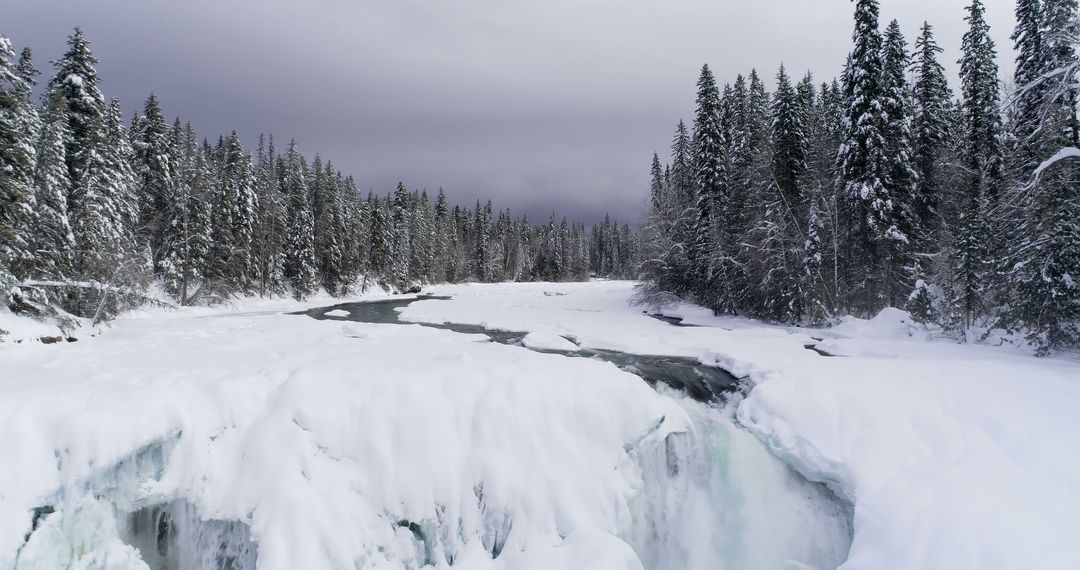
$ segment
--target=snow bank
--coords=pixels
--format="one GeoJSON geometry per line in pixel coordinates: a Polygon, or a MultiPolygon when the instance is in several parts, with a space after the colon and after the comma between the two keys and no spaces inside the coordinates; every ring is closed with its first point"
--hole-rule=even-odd
{"type": "Polygon", "coordinates": [[[20,342],[36,342],[43,338],[67,336],[64,331],[54,324],[41,321],[31,318],[18,316],[11,313],[7,307],[0,303],[0,345],[20,342]]]}
{"type": "Polygon", "coordinates": [[[531,332],[522,339],[522,345],[533,350],[548,351],[576,351],[580,349],[576,344],[559,335],[553,332],[531,332]]]}
{"type": "Polygon", "coordinates": [[[603,282],[599,283],[445,287],[438,292],[456,297],[453,301],[418,301],[403,311],[404,319],[422,322],[461,322],[511,330],[546,330],[573,337],[584,347],[693,357],[750,378],[756,386],[739,408],[737,418],[782,458],[810,478],[825,482],[854,503],[855,538],[845,569],[936,568],[963,569],[1070,568],[1080,557],[1080,457],[1072,440],[1080,431],[1080,366],[1071,361],[1030,358],[1014,350],[936,342],[901,311],[889,310],[870,320],[849,319],[832,330],[784,329],[741,319],[715,317],[687,305],[663,311],[698,327],[680,327],[649,318],[627,303],[633,283],[603,282]],[[829,358],[804,348],[809,345],[843,357],[829,358]]]}
{"type": "Polygon", "coordinates": [[[418,327],[331,322],[290,315],[248,315],[237,312],[146,315],[122,319],[108,335],[61,347],[29,346],[0,351],[0,453],[8,467],[0,472],[0,567],[10,567],[31,525],[33,507],[53,505],[58,512],[44,519],[85,521],[72,531],[84,549],[58,552],[63,565],[122,557],[113,532],[93,511],[98,490],[90,481],[140,448],[175,437],[158,474],[119,493],[124,504],[141,505],[188,499],[203,517],[246,522],[259,546],[259,568],[406,568],[427,562],[481,568],[575,567],[568,560],[604,560],[608,567],[629,568],[637,558],[619,535],[640,479],[627,450],[689,427],[686,414],[673,400],[660,396],[639,379],[603,362],[536,353],[519,348],[475,342],[472,336],[418,327]]]}

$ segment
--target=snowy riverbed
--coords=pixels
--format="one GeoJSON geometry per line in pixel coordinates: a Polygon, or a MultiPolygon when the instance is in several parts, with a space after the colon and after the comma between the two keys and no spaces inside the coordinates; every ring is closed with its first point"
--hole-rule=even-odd
{"type": "Polygon", "coordinates": [[[215,567],[204,551],[225,542],[238,569],[254,559],[244,545],[257,544],[259,568],[508,568],[832,568],[863,568],[1064,568],[1080,557],[1080,461],[1071,438],[1080,431],[1080,366],[1062,360],[1038,360],[1006,351],[912,340],[896,321],[854,322],[835,331],[787,331],[742,320],[716,319],[686,306],[670,312],[695,327],[680,327],[648,317],[626,303],[632,283],[600,282],[585,284],[461,285],[431,289],[454,300],[420,300],[401,310],[404,321],[451,322],[533,333],[526,344],[540,350],[580,348],[689,357],[730,370],[754,384],[750,397],[720,410],[650,386],[611,364],[492,343],[485,337],[417,326],[320,320],[285,313],[321,304],[278,301],[222,310],[155,311],[121,318],[107,333],[71,344],[0,346],[0,534],[0,568],[161,568],[164,560],[192,568],[215,567]],[[839,499],[791,471],[778,457],[834,490],[839,499]],[[828,358],[804,347],[814,344],[843,358],[828,358]]]}

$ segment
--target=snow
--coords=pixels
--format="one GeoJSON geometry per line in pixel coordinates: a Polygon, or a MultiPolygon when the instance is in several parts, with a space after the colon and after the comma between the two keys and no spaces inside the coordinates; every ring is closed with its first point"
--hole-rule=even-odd
{"type": "Polygon", "coordinates": [[[1080,149],[1073,147],[1066,147],[1059,150],[1056,154],[1039,165],[1034,172],[1034,177],[1037,178],[1048,169],[1059,162],[1070,159],[1080,158],[1080,149]]]}
{"type": "Polygon", "coordinates": [[[342,317],[347,317],[351,314],[348,311],[340,309],[335,309],[324,313],[326,316],[344,318],[342,317]]]}
{"type": "Polygon", "coordinates": [[[1064,359],[1035,359],[1010,349],[937,342],[900,310],[888,310],[870,320],[848,319],[832,330],[781,329],[735,318],[714,317],[687,306],[662,311],[698,327],[678,327],[646,317],[625,301],[632,293],[632,283],[559,284],[566,297],[542,295],[554,286],[507,286],[494,291],[473,285],[440,288],[438,294],[456,296],[452,302],[420,301],[403,310],[403,319],[424,322],[456,321],[512,330],[542,329],[574,338],[582,347],[695,357],[749,378],[755,386],[737,410],[737,420],[805,476],[826,483],[854,504],[854,540],[845,569],[931,568],[984,569],[1029,567],[1068,568],[1080,559],[1080,462],[1072,437],[1080,431],[1080,365],[1064,359]],[[807,344],[844,357],[828,358],[804,348],[807,344]]]}
{"type": "Polygon", "coordinates": [[[546,351],[576,351],[580,349],[577,345],[563,337],[555,333],[543,331],[534,331],[525,336],[522,340],[522,344],[526,347],[535,350],[546,351]]]}
{"type": "Polygon", "coordinates": [[[4,306],[0,305],[0,344],[17,342],[36,341],[43,337],[66,336],[62,330],[56,325],[29,318],[21,317],[13,314],[4,306]]]}
{"type": "Polygon", "coordinates": [[[486,342],[486,337],[412,325],[369,324],[282,314],[341,303],[339,299],[247,301],[222,309],[147,310],[121,318],[104,334],[67,345],[0,345],[0,457],[15,468],[0,469],[0,568],[19,567],[142,568],[125,514],[156,505],[190,504],[199,520],[241,521],[258,545],[258,568],[416,568],[426,563],[469,569],[596,568],[832,568],[858,569],[1072,567],[1080,555],[1080,459],[1072,439],[1080,430],[1080,364],[1060,359],[1035,359],[1013,350],[937,342],[900,311],[887,311],[870,320],[847,319],[830,330],[784,329],[682,306],[661,310],[694,326],[672,326],[627,303],[634,284],[608,281],[579,284],[456,285],[430,289],[453,300],[419,300],[400,311],[404,321],[469,324],[528,333],[522,347],[486,342]],[[537,352],[557,345],[696,358],[750,380],[751,393],[723,410],[684,400],[601,361],[537,352]],[[853,506],[845,507],[789,469],[777,456],[808,479],[825,483],[853,506]],[[23,547],[35,507],[56,506],[23,547]],[[806,345],[844,356],[826,358],[806,345]]]}
{"type": "Polygon", "coordinates": [[[476,342],[472,336],[418,327],[317,321],[303,316],[181,313],[122,319],[108,335],[56,349],[40,346],[2,352],[4,376],[0,383],[0,454],[19,469],[0,470],[0,568],[9,564],[30,524],[30,510],[60,489],[77,488],[60,500],[77,501],[91,490],[80,483],[101,467],[116,464],[137,449],[169,437],[178,438],[159,480],[150,480],[124,501],[186,497],[207,517],[247,521],[260,545],[259,568],[338,567],[387,567],[387,560],[409,560],[398,544],[396,522],[406,520],[458,529],[444,537],[436,558],[491,559],[481,543],[505,539],[507,550],[576,549],[561,538],[571,531],[614,533],[634,487],[635,471],[628,467],[625,446],[666,417],[653,439],[687,427],[687,417],[672,399],[661,397],[635,377],[607,364],[476,342]],[[514,520],[511,536],[497,536],[503,520],[514,520]]]}

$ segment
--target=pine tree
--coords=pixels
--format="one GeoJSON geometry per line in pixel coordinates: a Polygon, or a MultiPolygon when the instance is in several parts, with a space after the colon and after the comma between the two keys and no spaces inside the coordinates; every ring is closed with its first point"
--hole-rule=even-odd
{"type": "Polygon", "coordinates": [[[67,211],[67,197],[70,191],[70,181],[65,160],[65,145],[70,133],[67,123],[67,112],[65,99],[54,94],[47,107],[37,151],[37,163],[35,169],[35,188],[36,192],[33,243],[36,261],[34,274],[44,278],[61,279],[70,277],[74,268],[75,241],[67,211]]]}
{"type": "Polygon", "coordinates": [[[651,175],[650,198],[651,205],[654,211],[661,212],[665,210],[667,201],[665,194],[665,186],[661,167],[658,155],[654,153],[650,171],[651,175]]]}
{"type": "Polygon", "coordinates": [[[139,118],[134,146],[135,155],[134,159],[135,171],[138,182],[139,212],[139,233],[150,247],[153,256],[155,273],[165,276],[167,280],[175,281],[175,273],[165,260],[177,257],[173,248],[178,241],[175,234],[177,217],[175,207],[176,201],[172,195],[173,179],[172,164],[173,160],[169,129],[156,95],[151,94],[144,104],[143,115],[139,118]]]}
{"type": "Polygon", "coordinates": [[[990,37],[981,0],[973,0],[968,10],[969,31],[964,35],[961,69],[964,129],[963,133],[962,158],[966,174],[957,204],[958,220],[956,225],[952,272],[955,282],[948,287],[952,296],[949,311],[959,315],[961,326],[970,327],[985,313],[993,263],[989,253],[996,249],[989,241],[993,236],[988,211],[1002,189],[1004,181],[1003,157],[1001,143],[1001,118],[998,110],[999,84],[994,43],[990,37]]]}
{"type": "Polygon", "coordinates": [[[177,241],[176,247],[170,248],[171,258],[166,261],[169,266],[174,268],[178,283],[166,283],[177,295],[182,305],[191,303],[202,294],[202,288],[195,287],[206,279],[208,261],[213,241],[213,233],[210,203],[214,194],[214,180],[205,151],[198,143],[193,128],[188,123],[179,137],[174,150],[173,195],[176,201],[174,208],[178,213],[176,233],[177,241]]]}
{"type": "Polygon", "coordinates": [[[403,183],[399,182],[393,197],[392,212],[393,242],[392,240],[393,262],[392,279],[395,287],[400,291],[405,291],[409,285],[411,239],[409,219],[409,194],[403,183]]]}
{"type": "Polygon", "coordinates": [[[33,260],[28,234],[33,212],[33,145],[24,128],[23,114],[25,85],[17,72],[12,45],[6,37],[0,36],[0,289],[0,294],[6,295],[16,277],[21,278],[25,276],[22,268],[29,267],[33,260]]]}
{"type": "Polygon", "coordinates": [[[256,253],[261,295],[283,292],[285,285],[284,271],[288,221],[287,208],[287,198],[284,194],[280,178],[279,161],[272,135],[268,142],[260,135],[256,181],[258,216],[258,225],[256,253]]]}
{"type": "Polygon", "coordinates": [[[906,239],[895,223],[894,205],[899,203],[890,191],[886,131],[888,127],[881,55],[883,42],[878,29],[879,6],[877,0],[856,0],[854,46],[844,73],[844,93],[847,104],[844,141],[840,146],[837,165],[838,175],[837,186],[843,202],[841,215],[847,226],[845,230],[844,257],[849,263],[849,290],[856,308],[867,314],[889,301],[885,285],[891,282],[892,249],[906,239]]]}
{"type": "Polygon", "coordinates": [[[53,62],[56,72],[49,85],[49,97],[58,94],[65,99],[71,136],[67,143],[66,158],[74,200],[69,200],[69,209],[78,204],[79,198],[85,191],[90,170],[90,163],[98,149],[99,136],[104,110],[104,98],[99,89],[99,79],[95,67],[98,61],[92,54],[88,42],[79,28],[75,28],[74,32],[68,39],[68,49],[60,60],[53,62]]]}
{"type": "Polygon", "coordinates": [[[698,84],[697,107],[694,128],[692,168],[697,207],[697,213],[690,256],[693,274],[694,292],[703,303],[715,309],[720,309],[726,299],[725,295],[714,288],[722,279],[715,270],[713,256],[720,248],[714,231],[716,214],[726,206],[725,185],[726,181],[725,146],[720,118],[720,101],[717,85],[710,69],[706,64],[702,69],[698,84]]]}
{"type": "Polygon", "coordinates": [[[419,196],[413,195],[410,217],[411,249],[410,254],[410,269],[412,278],[423,283],[431,282],[432,278],[433,252],[433,232],[431,207],[427,192],[423,191],[419,196]]]}
{"type": "Polygon", "coordinates": [[[914,164],[918,177],[917,187],[913,209],[914,222],[920,230],[922,241],[926,240],[933,230],[934,222],[942,196],[943,160],[949,138],[951,101],[952,95],[948,87],[944,69],[937,59],[942,50],[935,42],[932,25],[924,22],[919,38],[915,44],[915,59],[912,66],[915,72],[913,118],[914,164]]]}
{"type": "Polygon", "coordinates": [[[774,96],[772,109],[773,123],[773,176],[779,188],[785,207],[792,212],[796,211],[803,198],[799,185],[806,169],[806,153],[805,110],[799,99],[799,95],[792,86],[785,69],[782,65],[777,75],[777,90],[774,96]]]}
{"type": "Polygon", "coordinates": [[[1011,130],[1014,142],[1010,159],[1012,170],[1017,178],[1026,179],[1038,165],[1045,150],[1042,146],[1042,140],[1037,134],[1040,113],[1043,107],[1047,86],[1041,79],[1050,64],[1048,51],[1044,42],[1044,29],[1043,5],[1041,0],[1017,0],[1015,12],[1017,24],[1011,37],[1017,53],[1015,74],[1014,78],[1017,90],[1013,107],[1011,130]]]}
{"type": "Polygon", "coordinates": [[[244,151],[237,134],[234,130],[226,141],[221,174],[222,185],[229,187],[224,192],[229,202],[231,224],[231,236],[233,251],[229,259],[228,274],[236,289],[245,292],[249,291],[254,278],[255,261],[252,254],[252,248],[256,223],[255,219],[258,206],[255,185],[254,169],[250,155],[244,151]]]}
{"type": "MultiPolygon", "coordinates": [[[[917,191],[918,174],[914,164],[912,146],[913,142],[910,92],[906,77],[910,61],[906,42],[897,21],[893,19],[887,28],[883,38],[882,66],[882,100],[886,121],[883,131],[886,148],[886,168],[889,192],[892,201],[890,225],[900,234],[894,237],[902,248],[909,242],[912,229],[911,210],[917,191]]],[[[893,294],[890,299],[900,299],[899,295],[893,294]]]]}
{"type": "Polygon", "coordinates": [[[448,271],[451,264],[451,258],[452,248],[451,239],[453,231],[452,221],[445,194],[442,188],[440,188],[434,205],[434,248],[433,281],[440,282],[451,280],[448,271]]]}
{"type": "Polygon", "coordinates": [[[291,287],[295,298],[302,299],[315,292],[318,286],[314,244],[314,223],[305,173],[305,166],[293,140],[284,158],[281,171],[282,181],[282,191],[288,202],[287,214],[288,218],[285,252],[284,275],[286,280],[291,287]]]}
{"type": "Polygon", "coordinates": [[[968,172],[967,191],[970,197],[995,200],[1001,192],[1005,178],[1001,143],[1002,125],[999,109],[1000,92],[995,43],[990,35],[982,0],[972,0],[966,19],[970,28],[964,35],[962,48],[963,56],[960,62],[963,105],[965,125],[964,162],[968,172]]]}
{"type": "Polygon", "coordinates": [[[316,232],[317,258],[322,282],[327,291],[336,294],[345,288],[344,251],[342,242],[345,235],[345,229],[342,217],[342,181],[331,163],[327,162],[320,175],[316,175],[319,181],[314,195],[318,196],[319,208],[317,218],[316,232]]]}
{"type": "MultiPolygon", "coordinates": [[[[1045,53],[1043,73],[1033,85],[1040,89],[1039,106],[1018,117],[1017,123],[1033,132],[1028,149],[1041,164],[1031,173],[1024,173],[1016,198],[1015,218],[1020,220],[1011,242],[1009,281],[1010,297],[1002,322],[1025,331],[1029,342],[1035,346],[1038,354],[1045,355],[1055,350],[1080,346],[1080,225],[1080,205],[1075,190],[1080,180],[1080,166],[1074,158],[1055,159],[1060,149],[1077,149],[1076,78],[1078,64],[1074,44],[1080,34],[1077,29],[1077,5],[1075,0],[1045,0],[1043,26],[1045,53]]],[[[1018,104],[1015,112],[1020,113],[1026,110],[1018,104]]]]}
{"type": "Polygon", "coordinates": [[[1044,0],[1045,12],[1044,22],[1045,30],[1045,43],[1048,71],[1057,75],[1058,88],[1047,94],[1050,100],[1048,104],[1052,105],[1061,122],[1058,128],[1067,146],[1075,147],[1080,146],[1080,121],[1077,116],[1078,91],[1077,80],[1079,62],[1075,46],[1080,39],[1080,23],[1077,0],[1044,0]]]}

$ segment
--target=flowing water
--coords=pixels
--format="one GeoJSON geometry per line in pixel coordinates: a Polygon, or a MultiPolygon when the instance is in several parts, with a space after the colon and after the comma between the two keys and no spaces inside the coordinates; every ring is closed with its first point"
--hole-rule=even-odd
{"type": "MultiPolygon", "coordinates": [[[[573,358],[590,358],[609,362],[624,370],[639,376],[654,386],[665,385],[684,393],[695,400],[703,402],[719,402],[726,396],[738,390],[741,381],[723,369],[703,365],[691,358],[649,355],[637,355],[605,350],[584,348],[575,351],[540,350],[573,358]]],[[[423,296],[416,298],[370,302],[348,303],[313,309],[299,313],[320,320],[332,320],[387,324],[403,324],[398,319],[398,310],[418,300],[448,300],[448,297],[423,296]],[[339,314],[347,311],[347,316],[339,314]]],[[[449,323],[438,324],[414,323],[427,327],[448,330],[465,334],[481,334],[500,344],[523,346],[522,341],[528,332],[487,329],[479,326],[449,323]]]]}

